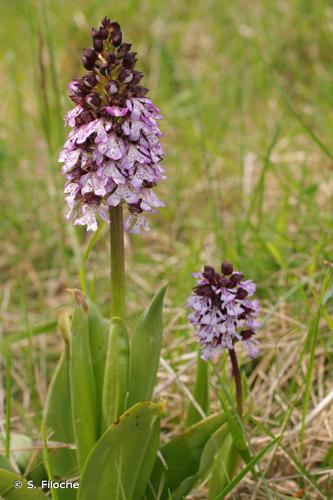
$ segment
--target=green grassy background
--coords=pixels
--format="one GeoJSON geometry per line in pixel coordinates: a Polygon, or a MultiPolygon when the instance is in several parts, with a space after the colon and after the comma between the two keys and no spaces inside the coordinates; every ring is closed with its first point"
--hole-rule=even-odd
{"type": "MultiPolygon", "coordinates": [[[[64,220],[63,181],[56,158],[66,135],[62,115],[72,106],[67,96],[67,82],[81,74],[81,49],[90,45],[90,29],[106,15],[120,22],[126,39],[134,42],[151,96],[166,117],[162,123],[168,180],[157,189],[166,206],[158,215],[150,216],[151,233],[127,237],[128,299],[130,323],[162,283],[169,282],[163,352],[176,371],[186,365],[195,348],[195,338],[186,321],[186,299],[193,284],[191,273],[206,263],[217,265],[226,257],[258,284],[258,295],[262,300],[261,356],[254,364],[244,357],[243,364],[252,385],[253,414],[265,426],[278,431],[285,421],[290,432],[332,389],[332,305],[327,300],[316,332],[308,328],[317,308],[317,298],[332,255],[333,127],[333,5],[328,1],[293,0],[287,1],[150,0],[113,2],[97,0],[15,0],[1,5],[0,106],[1,121],[0,130],[0,281],[0,332],[5,362],[8,342],[12,353],[12,426],[32,432],[37,428],[26,416],[30,412],[38,416],[61,344],[54,326],[60,311],[71,300],[66,288],[80,287],[79,266],[91,235],[64,220]],[[289,416],[290,402],[297,394],[297,404],[289,416]],[[32,341],[36,325],[42,334],[32,341]]],[[[301,444],[297,432],[286,438],[285,445],[301,469],[279,448],[266,472],[266,488],[256,490],[254,498],[281,498],[301,491],[301,498],[318,498],[306,475],[316,478],[324,494],[333,495],[330,479],[332,463],[324,459],[333,437],[329,427],[333,414],[329,405],[307,428],[301,444]]],[[[107,313],[109,305],[108,237],[106,227],[88,261],[86,273],[97,301],[107,313]]],[[[172,412],[168,425],[177,427],[187,402],[172,383],[167,394],[172,412]]],[[[250,478],[238,496],[254,494],[250,478]]],[[[191,365],[181,378],[191,388],[191,365]]],[[[256,426],[252,434],[259,442],[265,433],[256,426]]]]}

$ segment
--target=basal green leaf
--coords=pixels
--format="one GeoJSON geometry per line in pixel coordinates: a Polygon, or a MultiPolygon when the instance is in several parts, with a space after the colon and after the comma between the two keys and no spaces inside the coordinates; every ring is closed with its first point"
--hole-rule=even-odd
{"type": "Polygon", "coordinates": [[[213,435],[208,440],[203,450],[201,457],[199,471],[197,476],[201,479],[209,471],[212,466],[214,462],[214,458],[223,445],[224,448],[226,439],[230,431],[229,430],[227,423],[224,423],[219,429],[215,431],[213,435]]]}
{"type": "Polygon", "coordinates": [[[5,456],[1,455],[0,456],[0,469],[2,469],[6,470],[10,472],[14,472],[14,470],[12,466],[5,456]]]}
{"type": "Polygon", "coordinates": [[[94,371],[91,355],[89,334],[88,307],[84,301],[79,304],[75,304],[72,323],[72,332],[70,354],[70,376],[71,396],[73,416],[73,423],[79,468],[82,468],[89,453],[97,441],[98,417],[94,371]]]}
{"type": "MultiPolygon", "coordinates": [[[[69,360],[67,351],[64,351],[61,356],[51,382],[47,397],[44,418],[44,424],[48,440],[56,443],[73,445],[75,441],[74,434],[70,387],[69,360]]],[[[49,453],[49,459],[51,468],[55,477],[69,477],[73,475],[77,468],[76,451],[60,447],[54,448],[50,446],[49,453]]]]}
{"type": "Polygon", "coordinates": [[[0,497],[7,500],[47,500],[48,497],[39,489],[35,488],[28,488],[28,484],[26,480],[25,480],[15,473],[8,471],[4,469],[0,469],[0,497]]]}
{"type": "Polygon", "coordinates": [[[230,433],[226,437],[215,458],[211,478],[209,484],[209,491],[208,500],[215,500],[216,496],[232,479],[239,461],[239,454],[230,433]]]}
{"type": "Polygon", "coordinates": [[[196,483],[202,481],[212,466],[216,455],[224,444],[229,431],[227,423],[224,423],[208,440],[204,447],[201,455],[199,469],[196,474],[185,479],[180,485],[172,494],[172,500],[182,500],[192,490],[196,483]]]}
{"type": "Polygon", "coordinates": [[[170,498],[173,500],[183,500],[194,487],[198,480],[197,474],[186,478],[172,494],[170,498]]]}
{"type": "Polygon", "coordinates": [[[130,374],[129,407],[139,401],[150,400],[152,396],[156,379],[160,356],[162,332],[162,315],[163,301],[166,290],[164,286],[155,296],[147,310],[142,315],[139,319],[131,339],[130,374]]]}
{"type": "Polygon", "coordinates": [[[107,499],[118,500],[139,500],[142,496],[154,464],[159,444],[161,403],[142,402],[129,409],[115,422],[109,428],[102,436],[90,454],[82,474],[78,500],[103,500],[107,499]]]}
{"type": "Polygon", "coordinates": [[[153,470],[146,493],[147,498],[154,499],[162,484],[163,486],[161,496],[162,500],[168,498],[168,490],[173,492],[188,478],[197,474],[199,470],[202,452],[207,442],[217,429],[221,427],[226,420],[224,413],[220,413],[202,420],[188,429],[181,435],[174,438],[160,448],[162,460],[158,457],[153,470]]]}
{"type": "Polygon", "coordinates": [[[305,377],[305,389],[303,397],[303,402],[302,415],[300,437],[301,450],[305,449],[304,448],[304,441],[306,425],[306,417],[308,405],[310,400],[310,396],[312,389],[312,381],[314,366],[315,356],[319,331],[319,321],[321,316],[322,310],[321,303],[318,308],[311,321],[309,329],[306,340],[310,345],[310,354],[309,361],[305,377]]]}
{"type": "Polygon", "coordinates": [[[129,365],[129,341],[126,327],[123,321],[119,318],[113,318],[111,321],[109,334],[108,349],[104,376],[103,397],[102,408],[103,406],[103,422],[106,428],[110,426],[123,412],[125,408],[125,402],[128,391],[129,365]]]}

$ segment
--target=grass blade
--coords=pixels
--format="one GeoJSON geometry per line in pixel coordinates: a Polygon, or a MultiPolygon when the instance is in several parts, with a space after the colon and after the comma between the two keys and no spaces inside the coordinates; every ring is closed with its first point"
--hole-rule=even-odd
{"type": "Polygon", "coordinates": [[[6,383],[5,385],[6,389],[6,398],[5,421],[6,419],[5,426],[5,455],[7,460],[11,459],[10,458],[10,440],[11,430],[10,426],[11,406],[11,375],[12,357],[10,352],[7,352],[6,359],[6,373],[5,371],[6,383]]]}
{"type": "MultiPolygon", "coordinates": [[[[193,396],[195,400],[202,410],[207,416],[209,405],[209,364],[201,358],[201,353],[199,348],[197,358],[197,365],[195,385],[194,387],[193,396]]],[[[186,427],[189,427],[194,424],[198,421],[202,419],[202,414],[200,414],[192,403],[190,403],[186,423],[186,427]]]]}
{"type": "Polygon", "coordinates": [[[315,315],[311,322],[308,334],[305,342],[310,348],[310,357],[305,379],[305,387],[303,399],[302,416],[300,436],[301,454],[304,450],[304,440],[306,424],[306,418],[311,391],[316,347],[319,329],[319,322],[324,304],[327,302],[332,293],[332,287],[329,287],[332,275],[331,270],[328,270],[325,276],[318,302],[318,307],[315,315]]]}
{"type": "Polygon", "coordinates": [[[234,489],[247,474],[252,470],[279,440],[281,438],[275,438],[267,445],[255,456],[251,459],[248,463],[232,481],[215,497],[215,500],[221,500],[234,489]]]}

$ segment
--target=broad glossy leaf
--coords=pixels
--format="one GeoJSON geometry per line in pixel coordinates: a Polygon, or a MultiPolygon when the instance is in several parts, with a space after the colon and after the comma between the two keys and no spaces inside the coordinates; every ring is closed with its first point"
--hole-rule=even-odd
{"type": "Polygon", "coordinates": [[[78,490],[73,488],[68,488],[64,489],[57,489],[57,499],[55,500],[77,500],[77,495],[78,490]]]}
{"type": "Polygon", "coordinates": [[[200,461],[200,465],[198,475],[200,479],[209,471],[213,464],[216,455],[224,444],[229,432],[228,424],[224,423],[209,439],[206,444],[203,450],[200,461]]]}
{"type": "Polygon", "coordinates": [[[223,444],[229,432],[227,423],[224,423],[208,440],[204,447],[201,455],[199,469],[196,474],[185,479],[180,485],[172,494],[172,500],[182,500],[192,490],[196,483],[202,481],[212,466],[216,455],[223,444]]]}
{"type": "Polygon", "coordinates": [[[172,492],[171,499],[174,500],[183,500],[195,486],[196,482],[197,484],[198,478],[196,474],[185,479],[173,493],[172,492]]]}
{"type": "Polygon", "coordinates": [[[112,318],[110,325],[108,347],[104,376],[103,399],[103,422],[106,428],[110,426],[123,412],[125,408],[125,400],[128,393],[129,363],[129,341],[126,327],[123,321],[119,318],[112,318]]]}
{"type": "Polygon", "coordinates": [[[215,458],[211,478],[209,484],[209,489],[208,500],[215,500],[217,496],[233,478],[237,466],[239,462],[239,454],[232,438],[231,434],[226,436],[226,437],[215,458]]]}
{"type": "Polygon", "coordinates": [[[147,310],[141,316],[138,321],[131,339],[130,370],[130,386],[128,407],[139,401],[150,400],[152,397],[159,363],[161,347],[162,329],[162,317],[163,301],[167,286],[163,287],[155,296],[147,310]]]}
{"type": "Polygon", "coordinates": [[[47,500],[48,497],[39,489],[31,488],[27,488],[27,481],[25,480],[15,473],[8,471],[4,469],[0,469],[0,497],[7,500],[47,500]],[[22,486],[19,488],[14,487],[14,481],[18,481],[22,486]]]}
{"type": "Polygon", "coordinates": [[[1,455],[0,456],[0,469],[2,469],[6,470],[10,472],[15,472],[12,466],[5,456],[1,455]]]}
{"type": "MultiPolygon", "coordinates": [[[[208,363],[201,358],[201,353],[199,348],[198,352],[197,361],[196,377],[194,389],[193,394],[194,398],[201,408],[206,415],[209,408],[209,367],[208,363]]],[[[187,417],[186,426],[189,427],[197,422],[202,419],[202,417],[192,403],[191,403],[189,407],[187,417]]]]}
{"type": "Polygon", "coordinates": [[[90,454],[82,474],[78,500],[104,500],[108,499],[117,500],[139,500],[142,496],[155,461],[159,444],[161,403],[143,402],[137,404],[128,410],[115,422],[109,428],[102,436],[90,454]]]}
{"type": "Polygon", "coordinates": [[[77,500],[77,489],[73,489],[67,488],[68,489],[58,490],[57,491],[57,500],[77,500]]]}
{"type": "Polygon", "coordinates": [[[145,490],[147,498],[154,499],[162,483],[164,483],[161,499],[168,499],[168,489],[172,492],[176,491],[183,481],[192,476],[196,475],[199,469],[202,452],[207,442],[217,429],[219,429],[226,420],[224,413],[219,413],[200,421],[188,429],[181,435],[174,438],[161,447],[160,451],[163,458],[163,462],[158,456],[150,480],[149,488],[145,490]]]}
{"type": "Polygon", "coordinates": [[[98,415],[96,399],[95,381],[93,365],[91,357],[89,333],[88,312],[88,308],[84,302],[83,305],[75,303],[72,324],[72,332],[70,354],[70,376],[71,396],[73,416],[73,423],[79,468],[82,468],[89,453],[97,441],[98,423],[98,415]]]}
{"type": "MultiPolygon", "coordinates": [[[[49,388],[46,403],[44,418],[44,423],[48,440],[52,442],[68,444],[74,444],[75,440],[74,435],[70,387],[69,363],[67,349],[62,354],[55,371],[49,388]]],[[[63,448],[52,448],[50,445],[49,452],[49,460],[53,475],[58,478],[73,476],[77,468],[77,462],[75,450],[63,448]]]]}

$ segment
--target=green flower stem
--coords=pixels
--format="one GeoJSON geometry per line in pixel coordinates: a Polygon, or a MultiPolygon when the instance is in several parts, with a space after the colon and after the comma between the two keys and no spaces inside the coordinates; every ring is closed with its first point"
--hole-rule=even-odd
{"type": "Polygon", "coordinates": [[[125,300],[125,269],[124,246],[123,212],[123,206],[119,205],[116,207],[110,207],[109,211],[110,219],[110,251],[111,261],[110,259],[111,267],[111,317],[117,317],[124,318],[125,300]]]}
{"type": "Polygon", "coordinates": [[[236,354],[234,349],[230,349],[229,352],[230,357],[232,365],[234,379],[235,379],[236,392],[237,410],[240,418],[242,418],[243,411],[242,392],[242,387],[241,374],[239,368],[236,354]]]}

